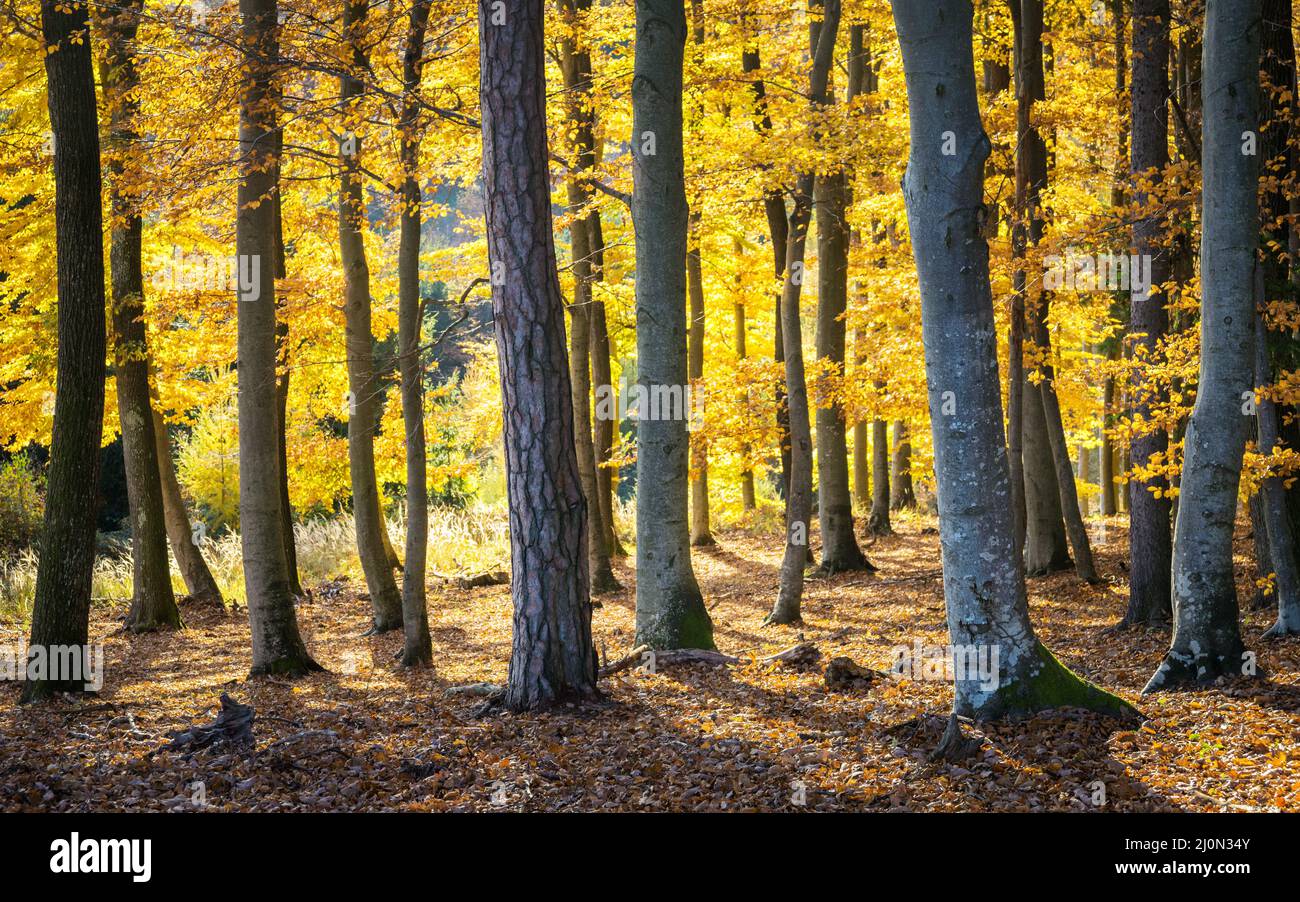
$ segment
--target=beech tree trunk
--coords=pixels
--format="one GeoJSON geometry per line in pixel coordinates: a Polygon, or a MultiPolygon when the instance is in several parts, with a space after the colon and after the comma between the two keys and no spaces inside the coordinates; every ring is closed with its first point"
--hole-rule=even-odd
{"type": "MultiPolygon", "coordinates": [[[[705,313],[701,255],[699,244],[700,213],[692,210],[688,223],[687,279],[689,307],[688,350],[688,379],[693,394],[703,392],[705,313]]],[[[708,447],[703,432],[691,435],[690,526],[690,542],[692,546],[710,546],[716,544],[711,533],[708,494],[708,447]]]]}
{"type": "MultiPolygon", "coordinates": [[[[637,0],[635,57],[632,87],[634,188],[632,202],[637,261],[635,290],[638,385],[648,405],[657,396],[681,395],[687,384],[686,262],[688,218],[684,181],[682,86],[686,22],[684,0],[637,0]]],[[[685,410],[646,410],[642,404],[637,424],[636,644],[661,649],[714,647],[713,628],[691,565],[687,507],[689,443],[685,410]]]]}
{"type": "MultiPolygon", "coordinates": [[[[56,390],[45,511],[31,623],[30,646],[77,646],[87,655],[89,612],[95,550],[95,506],[85,500],[97,494],[104,399],[106,336],[99,135],[90,41],[86,36],[89,26],[86,7],[41,0],[41,28],[47,52],[44,56],[54,152],[58,344],[56,390]]],[[[66,679],[67,674],[29,672],[20,699],[24,703],[42,700],[58,691],[84,691],[84,680],[66,679]]]]}
{"type": "MultiPolygon", "coordinates": [[[[1271,475],[1263,480],[1256,498],[1265,526],[1270,570],[1275,576],[1273,589],[1277,600],[1278,616],[1273,626],[1263,634],[1266,639],[1300,633],[1300,567],[1297,562],[1295,542],[1282,477],[1271,475]]],[[[1278,442],[1279,424],[1278,405],[1267,393],[1257,397],[1258,449],[1262,456],[1272,454],[1278,442]]],[[[1261,314],[1257,312],[1255,318],[1255,382],[1260,386],[1271,386],[1276,382],[1269,347],[1269,334],[1261,314]]]]}
{"type": "MultiPolygon", "coordinates": [[[[742,445],[741,452],[744,463],[741,475],[742,501],[742,509],[746,512],[753,511],[756,507],[755,483],[753,471],[748,462],[753,449],[746,443],[742,445]]],[[[742,362],[747,356],[747,343],[746,310],[743,298],[734,303],[734,341],[737,360],[742,362]]],[[[743,247],[740,237],[735,237],[734,248],[737,259],[741,259],[743,247]]],[[[744,389],[739,400],[743,409],[747,408],[749,398],[748,389],[744,389]]],[[[742,279],[738,270],[736,278],[738,287],[742,279]]]]}
{"type": "MultiPolygon", "coordinates": [[[[1150,203],[1150,192],[1143,190],[1143,181],[1158,182],[1168,161],[1168,71],[1170,15],[1169,0],[1133,0],[1132,21],[1131,83],[1132,109],[1131,165],[1133,203],[1140,209],[1150,203]]],[[[1159,624],[1168,622],[1171,612],[1171,506],[1168,479],[1157,477],[1145,480],[1133,479],[1128,483],[1130,568],[1128,609],[1120,625],[1159,624]]],[[[1170,264],[1159,214],[1135,220],[1132,229],[1133,253],[1151,258],[1151,290],[1132,293],[1128,342],[1132,353],[1143,353],[1152,358],[1169,327],[1169,315],[1159,286],[1170,278],[1170,264]]],[[[1137,468],[1147,466],[1152,457],[1168,454],[1168,435],[1159,426],[1132,438],[1129,451],[1130,466],[1137,468]]],[[[1166,402],[1163,391],[1136,376],[1128,389],[1133,420],[1148,422],[1153,410],[1166,402]]]]}
{"type": "Polygon", "coordinates": [[[170,546],[190,598],[195,600],[225,606],[222,594],[196,540],[196,524],[192,523],[184,501],[176,473],[165,421],[157,409],[155,397],[151,405],[166,532],[170,546]]]}
{"type": "MultiPolygon", "coordinates": [[[[845,375],[846,326],[843,319],[848,299],[848,265],[850,230],[847,217],[850,200],[849,172],[842,170],[817,178],[814,190],[814,211],[816,215],[818,252],[818,299],[815,340],[816,356],[838,380],[845,375]]],[[[828,574],[844,571],[875,569],[860,549],[855,536],[849,479],[844,408],[835,397],[826,397],[824,393],[816,401],[818,492],[818,512],[822,545],[821,571],[828,574]]],[[[854,71],[850,78],[851,87],[857,88],[858,74],[854,71]]],[[[827,86],[827,101],[834,104],[834,91],[827,86]]]]}
{"type": "Polygon", "coordinates": [[[543,0],[517,0],[504,7],[491,0],[479,0],[480,73],[483,147],[482,160],[488,250],[493,278],[493,306],[502,393],[512,567],[513,639],[504,705],[515,711],[536,709],[568,699],[596,697],[597,659],[592,637],[586,546],[587,519],[575,451],[572,401],[565,341],[565,312],[558,279],[551,216],[545,107],[543,0]]]}
{"type": "Polygon", "coordinates": [[[238,299],[239,451],[241,543],[246,594],[252,637],[252,675],[296,676],[323,669],[310,657],[299,632],[285,555],[282,529],[276,381],[276,323],[274,269],[274,203],[265,202],[274,190],[278,125],[273,100],[273,82],[278,55],[277,0],[240,0],[242,42],[246,53],[240,110],[236,238],[237,253],[257,275],[252,289],[238,299]]]}
{"type": "Polygon", "coordinates": [[[112,295],[113,354],[130,513],[133,571],[133,599],[124,627],[137,633],[182,625],[172,590],[163,503],[149,386],[147,333],[143,317],[142,222],[137,195],[125,176],[134,156],[140,152],[136,122],[139,111],[139,78],[132,53],[143,10],[143,0],[128,0],[115,10],[106,11],[100,19],[105,39],[105,54],[101,80],[109,112],[111,233],[110,248],[112,295]]]}
{"type": "MultiPolygon", "coordinates": [[[[344,275],[344,304],[348,382],[348,454],[357,547],[371,600],[374,634],[396,629],[403,626],[401,598],[382,534],[385,525],[377,487],[373,442],[378,418],[378,382],[375,375],[369,272],[363,238],[367,214],[360,173],[361,136],[354,131],[361,123],[353,121],[355,102],[364,94],[361,78],[349,72],[340,77],[340,99],[345,125],[340,155],[339,228],[340,259],[344,275]]],[[[364,71],[368,56],[361,43],[370,0],[344,0],[343,39],[354,72],[364,71]]]]}
{"type": "Polygon", "coordinates": [[[874,419],[871,424],[871,434],[872,456],[871,473],[872,497],[868,523],[869,530],[876,535],[892,535],[892,527],[890,522],[891,492],[889,465],[890,456],[889,452],[888,423],[882,419],[874,419]]]}
{"type": "Polygon", "coordinates": [[[420,350],[422,322],[419,263],[422,219],[419,162],[421,131],[418,94],[424,63],[424,40],[432,0],[415,0],[411,8],[403,56],[403,89],[400,125],[400,158],[403,176],[398,258],[399,294],[399,359],[406,459],[406,534],[401,599],[404,643],[399,663],[404,667],[430,665],[433,660],[425,588],[428,536],[428,506],[426,440],[424,427],[423,378],[420,350]]]}
{"type": "MultiPolygon", "coordinates": [[[[277,295],[276,343],[278,360],[276,390],[277,416],[277,438],[279,461],[279,479],[281,532],[291,593],[300,598],[305,596],[298,570],[293,512],[290,498],[288,476],[287,431],[288,404],[291,370],[288,323],[280,313],[286,299],[277,295]]],[[[277,164],[275,168],[275,279],[287,279],[287,265],[282,218],[281,166],[277,164]]],[[[274,143],[277,159],[282,158],[283,144],[283,132],[277,130],[274,143]]]]}
{"type": "Polygon", "coordinates": [[[1131,706],[1071,674],[1036,638],[1028,616],[1024,579],[1015,548],[986,241],[982,233],[984,164],[991,147],[980,121],[971,42],[972,6],[969,0],[940,0],[925,5],[897,0],[891,3],[901,45],[910,109],[910,155],[903,186],[920,285],[928,390],[934,446],[946,601],[951,642],[969,656],[998,652],[996,686],[978,680],[970,667],[957,667],[954,711],[980,719],[1023,716],[1047,708],[1071,705],[1117,714],[1132,714],[1131,706]],[[956,155],[942,153],[945,131],[957,139],[956,155]]]}
{"type": "Polygon", "coordinates": [[[891,463],[891,510],[915,509],[916,501],[911,472],[911,448],[907,423],[903,420],[895,420],[893,427],[894,448],[891,463]]]}
{"type": "Polygon", "coordinates": [[[1174,625],[1171,647],[1143,693],[1253,672],[1246,659],[1240,633],[1232,547],[1240,474],[1248,428],[1245,403],[1253,389],[1256,256],[1259,232],[1258,155],[1243,152],[1245,133],[1259,134],[1259,69],[1262,20],[1260,0],[1207,0],[1203,56],[1202,197],[1201,285],[1203,290],[1199,379],[1195,404],[1187,426],[1178,515],[1175,527],[1172,577],[1174,625]]]}
{"type": "MultiPolygon", "coordinates": [[[[800,310],[801,289],[805,271],[804,258],[808,227],[812,211],[815,173],[808,172],[800,174],[793,189],[793,205],[789,218],[785,276],[781,300],[781,318],[791,450],[790,476],[786,508],[786,547],[781,566],[778,595],[765,623],[788,624],[801,622],[801,602],[805,566],[809,561],[809,539],[812,496],[812,438],[802,345],[800,310]]],[[[812,62],[809,96],[811,109],[815,110],[829,103],[829,77],[841,12],[841,0],[824,0],[820,4],[823,15],[821,23],[810,28],[812,62]]]]}
{"type": "Polygon", "coordinates": [[[574,218],[570,225],[574,294],[570,312],[570,361],[577,463],[588,514],[588,555],[592,593],[606,593],[621,588],[611,569],[609,532],[604,521],[606,503],[602,505],[597,469],[597,451],[593,437],[591,411],[592,386],[591,369],[592,347],[591,330],[595,252],[591,239],[591,219],[588,209],[594,191],[584,175],[595,166],[594,108],[591,93],[592,72],[589,51],[580,35],[585,23],[580,17],[590,11],[590,0],[563,0],[562,13],[570,31],[561,38],[561,68],[568,99],[567,113],[572,129],[572,168],[567,187],[570,212],[574,218]]]}

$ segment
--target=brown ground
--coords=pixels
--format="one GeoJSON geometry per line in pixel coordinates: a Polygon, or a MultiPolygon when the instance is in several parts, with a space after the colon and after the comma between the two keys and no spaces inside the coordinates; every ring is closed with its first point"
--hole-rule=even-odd
{"type": "MultiPolygon", "coordinates": [[[[309,646],[330,672],[296,682],[250,681],[246,617],[190,608],[184,633],[128,637],[115,630],[123,609],[97,608],[91,636],[106,636],[107,678],[101,697],[19,708],[17,686],[0,687],[0,810],[145,811],[194,808],[192,784],[202,780],[208,807],[220,810],[795,810],[799,783],[808,810],[1090,810],[1097,780],[1105,784],[1107,810],[1300,810],[1300,639],[1264,644],[1257,637],[1272,621],[1267,612],[1247,612],[1243,632],[1269,678],[1142,700],[1137,696],[1168,642],[1157,632],[1105,633],[1123,613],[1125,536],[1114,524],[1097,549],[1105,586],[1086,587],[1069,572],[1031,581],[1031,610],[1041,637],[1069,667],[1138,704],[1149,720],[1139,728],[1122,727],[1091,715],[1069,712],[967,732],[984,737],[980,750],[962,764],[929,764],[952,697],[945,683],[883,680],[866,689],[828,693],[820,669],[835,654],[886,670],[892,646],[946,641],[936,536],[919,532],[931,522],[917,518],[869,549],[880,575],[849,574],[807,584],[802,629],[761,627],[775,592],[780,549],[772,537],[725,533],[718,549],[695,557],[721,650],[747,658],[787,648],[802,635],[824,653],[819,666],[800,671],[779,665],[687,666],[647,674],[629,671],[603,682],[608,698],[602,705],[531,716],[473,716],[479,700],[443,694],[452,685],[504,679],[510,639],[509,589],[437,590],[430,596],[437,672],[398,673],[390,663],[401,636],[364,637],[368,605],[349,592],[322,592],[299,613],[309,646]],[[159,752],[171,731],[210,721],[222,691],[256,707],[256,754],[159,752]]],[[[634,632],[631,590],[606,599],[594,616],[598,643],[613,660],[628,650],[634,632]]],[[[1244,542],[1239,560],[1243,598],[1251,590],[1244,542]]],[[[0,643],[19,637],[13,624],[0,626],[0,643]]],[[[618,575],[629,588],[633,574],[623,565],[618,575]]]]}

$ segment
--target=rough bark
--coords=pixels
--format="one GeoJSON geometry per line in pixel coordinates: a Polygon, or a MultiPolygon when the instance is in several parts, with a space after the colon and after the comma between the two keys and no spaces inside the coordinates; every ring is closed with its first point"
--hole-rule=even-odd
{"type": "Polygon", "coordinates": [[[421,127],[419,112],[419,89],[424,63],[424,40],[432,0],[417,0],[412,4],[402,59],[403,90],[400,123],[400,157],[402,173],[398,260],[399,291],[398,336],[401,395],[406,450],[406,534],[401,599],[404,641],[399,663],[405,668],[432,664],[432,650],[425,588],[428,536],[428,502],[426,446],[423,400],[423,373],[419,351],[422,325],[419,263],[422,219],[419,162],[421,127]]]}
{"type": "Polygon", "coordinates": [[[130,513],[133,571],[133,598],[124,626],[135,633],[182,625],[172,590],[161,485],[149,386],[148,351],[143,302],[142,219],[137,196],[126,176],[132,157],[140,152],[137,124],[140,80],[133,55],[144,0],[129,0],[100,18],[106,43],[101,79],[109,115],[109,191],[112,214],[110,244],[112,303],[113,354],[130,513]]]}
{"type": "Polygon", "coordinates": [[[565,342],[564,305],[558,278],[551,217],[545,101],[543,0],[520,0],[504,9],[490,0],[479,0],[480,73],[483,147],[482,160],[488,251],[493,273],[493,306],[502,393],[512,567],[513,638],[504,704],[513,711],[532,710],[566,700],[596,697],[597,658],[591,635],[591,608],[585,547],[587,520],[575,453],[572,399],[565,342]]]}
{"type": "Polygon", "coordinates": [[[345,346],[348,377],[348,456],[357,547],[372,606],[372,632],[379,633],[403,627],[401,597],[381,532],[386,528],[379,497],[374,457],[374,435],[378,420],[378,382],[376,378],[371,317],[370,278],[363,237],[366,215],[360,166],[362,139],[350,119],[355,102],[363,95],[363,85],[357,74],[368,65],[368,55],[362,44],[369,0],[343,0],[343,42],[352,70],[340,76],[340,103],[345,116],[347,136],[341,143],[338,224],[340,260],[344,275],[345,346]]]}
{"type": "MultiPolygon", "coordinates": [[[[43,0],[41,7],[48,103],[54,146],[55,213],[58,292],[58,346],[56,390],[44,520],[31,625],[31,646],[78,646],[87,654],[89,608],[94,560],[96,510],[86,499],[97,494],[104,397],[106,336],[99,135],[90,42],[84,35],[89,27],[86,8],[43,0]]],[[[84,691],[84,681],[35,677],[30,672],[20,699],[24,703],[42,700],[57,691],[84,691]]]]}
{"type": "Polygon", "coordinates": [[[944,0],[924,5],[894,0],[893,11],[901,44],[910,110],[910,155],[903,186],[920,285],[928,390],[934,446],[946,601],[951,642],[976,654],[998,649],[997,685],[982,683],[960,667],[955,677],[955,712],[982,719],[1023,716],[1044,709],[1072,704],[1114,714],[1132,714],[1131,706],[1071,674],[1036,638],[1029,620],[1023,573],[1015,549],[986,241],[983,235],[983,166],[991,148],[979,118],[971,40],[972,4],[967,0],[944,0]],[[942,154],[943,132],[953,133],[959,142],[956,156],[942,154]]]}
{"type": "MultiPolygon", "coordinates": [[[[686,261],[688,218],[684,179],[682,88],[686,20],[683,0],[637,0],[635,57],[632,87],[634,184],[632,208],[637,262],[635,291],[638,384],[646,400],[682,392],[687,383],[686,261]],[[655,153],[645,152],[652,140],[655,153]]],[[[637,425],[636,644],[660,648],[714,648],[713,628],[691,565],[687,509],[689,444],[685,408],[678,410],[642,410],[637,425]]]]}
{"type": "Polygon", "coordinates": [[[274,273],[274,204],[269,201],[274,191],[275,150],[278,145],[273,83],[278,53],[277,0],[240,0],[241,32],[246,58],[240,104],[236,242],[237,253],[257,275],[252,289],[238,299],[239,448],[241,543],[246,595],[252,635],[252,675],[296,676],[323,669],[310,657],[299,632],[284,551],[281,514],[276,386],[276,321],[274,273]]]}
{"type": "Polygon", "coordinates": [[[1174,625],[1171,647],[1143,692],[1151,692],[1248,672],[1239,626],[1232,549],[1238,487],[1248,426],[1243,405],[1253,387],[1254,361],[1255,251],[1259,235],[1258,155],[1243,153],[1243,133],[1259,131],[1259,67],[1262,17],[1260,0],[1207,0],[1202,73],[1204,111],[1201,142],[1203,162],[1201,268],[1202,299],[1200,368],[1196,399],[1186,432],[1179,512],[1175,526],[1172,578],[1174,625]]]}
{"type": "Polygon", "coordinates": [[[594,273],[591,220],[588,209],[594,191],[585,176],[595,165],[594,107],[591,92],[592,71],[589,51],[580,38],[584,15],[590,10],[590,0],[563,0],[562,11],[568,30],[561,40],[561,69],[568,99],[567,114],[572,125],[571,170],[567,188],[570,213],[573,218],[570,227],[574,296],[570,311],[570,360],[576,455],[588,517],[588,553],[591,589],[595,593],[611,592],[621,588],[611,569],[609,533],[604,521],[605,507],[601,502],[591,412],[592,384],[591,367],[592,351],[591,328],[594,273]]]}
{"type": "MultiPolygon", "coordinates": [[[[1134,0],[1132,15],[1131,90],[1132,104],[1131,169],[1134,183],[1130,193],[1139,209],[1148,203],[1149,193],[1142,190],[1141,179],[1159,180],[1168,160],[1168,69],[1170,12],[1168,0],[1134,0]]],[[[1172,547],[1170,526],[1171,506],[1166,478],[1156,477],[1147,480],[1131,479],[1128,484],[1130,568],[1128,609],[1121,625],[1160,624],[1170,620],[1172,547]]],[[[1134,254],[1151,257],[1152,290],[1132,294],[1128,340],[1131,354],[1141,353],[1154,360],[1170,324],[1165,298],[1157,287],[1169,279],[1170,265],[1157,215],[1134,220],[1132,231],[1134,254]]],[[[1129,461],[1132,467],[1145,467],[1153,456],[1167,454],[1169,440],[1163,428],[1151,428],[1130,442],[1129,461]]],[[[1129,390],[1134,422],[1148,421],[1153,409],[1164,402],[1163,393],[1136,374],[1129,390]]]]}

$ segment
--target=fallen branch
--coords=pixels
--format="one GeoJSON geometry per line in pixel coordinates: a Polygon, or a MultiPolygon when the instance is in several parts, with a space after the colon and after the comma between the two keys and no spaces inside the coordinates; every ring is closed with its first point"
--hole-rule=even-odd
{"type": "Polygon", "coordinates": [[[444,696],[458,696],[462,695],[474,697],[490,697],[504,692],[504,687],[499,684],[487,682],[474,683],[450,687],[445,691],[444,696]]]}
{"type": "Polygon", "coordinates": [[[758,659],[760,663],[775,662],[799,666],[815,664],[821,657],[821,652],[810,642],[803,641],[779,652],[758,659]]]}
{"type": "Polygon", "coordinates": [[[217,717],[211,724],[191,727],[187,730],[170,732],[171,742],[160,750],[185,750],[192,752],[217,744],[224,743],[235,747],[251,749],[254,744],[253,727],[255,716],[254,707],[236,702],[223,692],[220,697],[221,709],[217,717]]]}

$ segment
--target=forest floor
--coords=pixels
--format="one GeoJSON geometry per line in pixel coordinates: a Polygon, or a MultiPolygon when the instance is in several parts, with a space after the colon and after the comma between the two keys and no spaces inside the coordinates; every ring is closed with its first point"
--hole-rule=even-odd
{"type": "MultiPolygon", "coordinates": [[[[99,696],[19,707],[17,685],[0,683],[0,810],[93,811],[545,810],[549,811],[894,810],[920,811],[1057,810],[1300,810],[1300,639],[1260,642],[1272,612],[1245,611],[1243,633],[1265,676],[1193,692],[1138,698],[1169,641],[1162,631],[1107,632],[1125,611],[1127,539],[1119,521],[1091,523],[1103,585],[1089,587],[1068,571],[1030,581],[1032,618],[1041,638],[1068,667],[1137,704],[1148,719],[1139,726],[1080,712],[1059,712],[1016,724],[965,726],[981,745],[966,761],[930,763],[952,701],[949,683],[888,677],[843,692],[827,689],[822,670],[835,655],[884,672],[895,646],[947,643],[937,541],[932,520],[917,515],[868,548],[880,574],[848,573],[806,584],[803,627],[763,627],[775,594],[781,549],[775,537],[725,531],[715,549],[698,551],[694,560],[721,650],[744,659],[735,666],[678,665],[649,673],[629,669],[603,680],[604,702],[525,716],[502,712],[475,716],[482,699],[445,693],[453,685],[504,680],[510,648],[509,587],[430,590],[436,669],[399,673],[392,662],[401,634],[366,637],[368,604],[346,580],[319,585],[298,614],[309,647],[328,672],[294,682],[249,679],[249,632],[245,614],[187,606],[185,632],[136,636],[119,632],[125,606],[96,606],[91,634],[105,641],[106,682],[99,696]],[[173,732],[212,721],[222,691],[256,709],[254,750],[161,751],[173,732]],[[807,668],[755,661],[804,639],[818,646],[822,660],[807,668]]],[[[625,591],[604,597],[593,618],[597,645],[612,661],[628,652],[634,633],[633,575],[626,559],[616,567],[625,591]]],[[[1243,600],[1254,595],[1247,544],[1240,538],[1238,569],[1243,600]]],[[[0,623],[0,643],[21,641],[22,628],[0,623]]]]}

